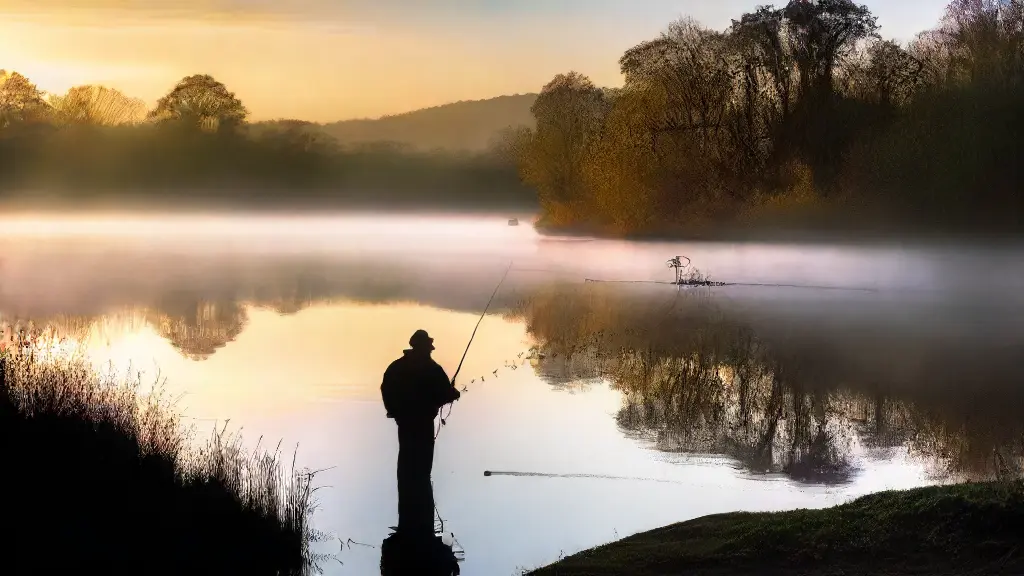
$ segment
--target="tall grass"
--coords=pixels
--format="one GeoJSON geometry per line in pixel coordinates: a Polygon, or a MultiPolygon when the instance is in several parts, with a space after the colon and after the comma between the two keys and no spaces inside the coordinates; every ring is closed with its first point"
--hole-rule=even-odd
{"type": "Polygon", "coordinates": [[[310,553],[312,500],[311,475],[284,470],[280,451],[247,453],[237,436],[218,431],[201,448],[161,396],[140,394],[137,378],[123,381],[97,374],[87,363],[69,359],[40,361],[21,355],[9,355],[0,361],[0,518],[6,526],[0,539],[0,574],[138,574],[297,575],[316,570],[315,557],[310,553]]]}

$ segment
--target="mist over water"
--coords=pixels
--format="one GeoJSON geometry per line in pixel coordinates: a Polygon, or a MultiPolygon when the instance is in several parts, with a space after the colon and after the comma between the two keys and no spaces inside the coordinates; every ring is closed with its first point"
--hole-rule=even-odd
{"type": "MultiPolygon", "coordinates": [[[[426,328],[438,341],[435,356],[451,375],[488,297],[510,264],[512,269],[471,349],[457,385],[468,389],[440,436],[433,478],[439,511],[466,551],[465,574],[508,574],[637,531],[716,512],[827,506],[868,492],[958,479],[1020,474],[1024,449],[1024,425],[1014,409],[1024,400],[1018,377],[1024,367],[1024,248],[1011,246],[650,243],[540,236],[529,224],[531,215],[385,215],[365,213],[316,216],[116,215],[82,217],[20,216],[1,219],[0,313],[7,324],[32,321],[71,341],[98,363],[158,372],[200,430],[229,418],[254,443],[260,436],[298,448],[298,464],[325,470],[317,526],[348,540],[378,545],[397,519],[394,482],[395,430],[379,403],[379,377],[416,328],[426,328]],[[685,254],[700,271],[724,282],[790,285],[680,289],[666,284],[586,282],[592,280],[669,282],[674,277],[665,260],[685,254]],[[484,477],[485,469],[512,472],[510,476],[484,477]]],[[[349,546],[339,556],[346,564],[324,566],[330,574],[373,574],[380,551],[349,546]]]]}
{"type": "MultiPolygon", "coordinates": [[[[335,297],[347,297],[366,279],[387,283],[397,293],[389,295],[459,309],[483,308],[474,294],[488,294],[503,269],[513,262],[512,286],[533,286],[557,280],[671,281],[665,260],[682,253],[714,280],[741,283],[775,283],[824,287],[871,288],[887,292],[882,298],[842,291],[733,289],[730,295],[744,300],[809,302],[863,300],[856,305],[903,297],[916,301],[947,301],[975,297],[1017,299],[1024,285],[1024,270],[1019,247],[958,247],[786,244],[638,243],[599,239],[545,237],[533,230],[528,215],[521,215],[522,226],[506,226],[507,215],[477,216],[387,215],[369,214],[326,216],[270,216],[184,215],[170,217],[127,215],[72,217],[25,216],[2,219],[4,257],[0,272],[5,306],[35,312],[72,312],[59,299],[67,297],[88,308],[136,304],[162,289],[216,293],[242,291],[277,277],[288,282],[300,271],[325,282],[335,297]],[[54,282],[53,270],[61,270],[59,284],[54,282]]],[[[356,292],[352,297],[374,297],[356,292]]]]}

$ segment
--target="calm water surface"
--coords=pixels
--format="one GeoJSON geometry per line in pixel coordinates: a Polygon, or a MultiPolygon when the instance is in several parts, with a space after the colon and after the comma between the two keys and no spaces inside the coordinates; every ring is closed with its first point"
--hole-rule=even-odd
{"type": "Polygon", "coordinates": [[[507,217],[349,216],[315,218],[207,217],[12,218],[5,221],[0,274],[0,312],[8,324],[29,321],[52,328],[106,369],[141,371],[148,382],[162,377],[189,421],[204,433],[218,423],[241,430],[247,442],[297,447],[298,466],[321,470],[317,527],[350,544],[324,544],[343,562],[324,565],[328,574],[372,574],[378,569],[380,543],[397,520],[395,427],[379,402],[380,375],[416,328],[426,328],[436,340],[435,357],[451,374],[492,291],[511,262],[511,270],[465,361],[458,385],[467,388],[440,434],[433,475],[439,514],[466,552],[463,575],[510,574],[619,537],[714,512],[830,506],[869,492],[963,479],[1020,475],[1024,450],[1022,406],[1024,249],[1014,248],[637,243],[540,237],[528,226],[508,227],[507,217]],[[665,260],[681,253],[714,279],[731,282],[873,289],[841,290],[765,286],[680,290],[668,285],[586,282],[590,280],[671,280],[665,260]],[[484,476],[484,470],[548,474],[554,476],[484,476]]]}

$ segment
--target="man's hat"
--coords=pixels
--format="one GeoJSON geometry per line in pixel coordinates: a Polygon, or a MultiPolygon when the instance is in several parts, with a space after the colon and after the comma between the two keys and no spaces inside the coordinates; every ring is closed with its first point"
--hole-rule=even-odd
{"type": "Polygon", "coordinates": [[[414,349],[425,349],[434,350],[433,340],[425,330],[419,329],[411,337],[408,344],[414,349]]]}

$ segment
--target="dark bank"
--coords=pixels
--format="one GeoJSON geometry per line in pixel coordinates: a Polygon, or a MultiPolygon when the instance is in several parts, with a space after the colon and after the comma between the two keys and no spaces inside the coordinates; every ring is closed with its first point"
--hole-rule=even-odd
{"type": "MultiPolygon", "coordinates": [[[[816,318],[812,325],[779,317],[765,317],[754,308],[699,292],[667,297],[659,308],[641,291],[592,284],[584,297],[570,298],[573,287],[539,294],[516,310],[527,320],[553,373],[568,370],[573,378],[604,377],[623,393],[623,405],[615,417],[624,433],[651,440],[652,447],[669,453],[726,454],[751,476],[779,476],[804,485],[844,485],[857,476],[847,439],[854,429],[863,445],[889,450],[900,445],[925,458],[940,486],[870,495],[835,508],[769,513],[737,513],[708,516],[641,533],[570,556],[529,574],[547,575],[792,574],[1018,574],[1023,564],[1017,547],[1024,532],[1024,486],[1020,482],[1020,417],[1002,404],[1017,405],[1020,393],[1017,358],[992,355],[983,362],[966,342],[981,342],[987,333],[1011,350],[1019,349],[1012,319],[1000,320],[979,303],[957,325],[955,337],[937,330],[924,339],[928,313],[910,311],[924,304],[898,304],[906,322],[878,321],[898,314],[892,304],[860,299],[853,315],[831,318],[813,303],[802,301],[803,315],[816,318]]],[[[965,312],[941,305],[947,321],[965,312]]]]}
{"type": "Polygon", "coordinates": [[[145,399],[136,392],[140,382],[115,382],[98,377],[90,366],[67,360],[40,360],[8,351],[0,371],[0,446],[5,472],[0,479],[0,490],[5,496],[3,515],[8,530],[0,543],[0,572],[7,574],[47,574],[70,573],[177,575],[187,574],[306,575],[317,563],[310,551],[311,475],[285,473],[280,451],[250,453],[241,449],[238,439],[220,430],[198,450],[174,413],[158,399],[145,399]]]}
{"type": "Polygon", "coordinates": [[[1024,568],[1024,556],[1020,552],[1020,543],[1024,537],[1024,482],[980,483],[923,488],[908,491],[876,493],[835,508],[771,513],[733,513],[710,516],[646,532],[576,554],[543,568],[528,573],[532,576],[665,576],[679,574],[730,576],[765,574],[773,575],[964,574],[1019,574],[1024,568]]]}

